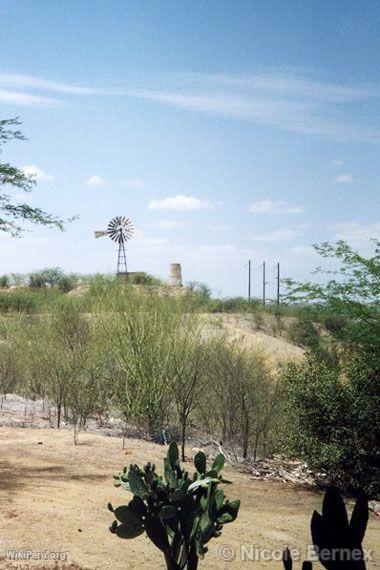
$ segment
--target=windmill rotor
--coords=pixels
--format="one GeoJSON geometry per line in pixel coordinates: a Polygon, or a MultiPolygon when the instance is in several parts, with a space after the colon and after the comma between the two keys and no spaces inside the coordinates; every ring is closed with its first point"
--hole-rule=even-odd
{"type": "Polygon", "coordinates": [[[119,243],[128,241],[132,237],[133,233],[133,227],[132,223],[130,219],[126,217],[117,216],[110,221],[108,225],[106,233],[112,241],[119,243]]]}
{"type": "Polygon", "coordinates": [[[127,269],[125,249],[125,243],[131,239],[134,230],[132,222],[130,219],[124,216],[116,216],[109,222],[106,230],[99,231],[95,231],[95,238],[106,236],[108,236],[111,240],[119,245],[118,253],[117,274],[127,274],[127,269]]]}

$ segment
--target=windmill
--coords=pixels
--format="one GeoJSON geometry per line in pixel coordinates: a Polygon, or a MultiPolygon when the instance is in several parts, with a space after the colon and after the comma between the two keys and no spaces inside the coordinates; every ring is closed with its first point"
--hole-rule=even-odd
{"type": "Polygon", "coordinates": [[[107,230],[103,231],[95,231],[95,238],[107,236],[114,242],[118,243],[118,250],[117,273],[127,275],[127,268],[125,248],[125,243],[133,236],[133,224],[129,218],[121,216],[116,216],[115,218],[111,219],[108,225],[107,230]]]}

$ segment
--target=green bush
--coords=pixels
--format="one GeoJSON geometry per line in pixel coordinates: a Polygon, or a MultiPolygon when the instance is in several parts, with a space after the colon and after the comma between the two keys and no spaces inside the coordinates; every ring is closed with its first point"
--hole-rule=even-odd
{"type": "Polygon", "coordinates": [[[290,340],[295,344],[302,347],[307,348],[313,349],[317,347],[319,343],[319,337],[318,330],[316,326],[310,318],[306,316],[302,316],[295,320],[290,326],[288,330],[288,335],[290,340]]]}
{"type": "Polygon", "coordinates": [[[231,313],[250,313],[257,309],[258,305],[259,305],[258,301],[254,300],[249,301],[245,298],[241,297],[234,297],[230,298],[222,299],[218,300],[214,300],[212,308],[212,312],[231,313]]]}
{"type": "Polygon", "coordinates": [[[3,275],[1,276],[0,277],[0,288],[8,288],[10,284],[10,281],[8,275],[3,275]]]}
{"type": "Polygon", "coordinates": [[[29,292],[25,291],[16,291],[12,292],[0,294],[0,311],[5,314],[12,312],[18,312],[30,314],[36,312],[38,305],[39,307],[38,299],[33,297],[29,292]]]}
{"type": "Polygon", "coordinates": [[[57,288],[63,292],[67,292],[71,290],[75,285],[75,278],[72,274],[71,276],[65,274],[61,269],[57,268],[47,268],[29,274],[29,286],[33,289],[41,289],[47,286],[53,288],[57,288]]]}
{"type": "Polygon", "coordinates": [[[157,278],[145,272],[135,272],[133,273],[128,274],[128,283],[138,285],[155,286],[159,286],[162,282],[157,278]]]}
{"type": "Polygon", "coordinates": [[[379,370],[370,368],[360,359],[343,366],[340,372],[337,367],[332,367],[314,356],[308,355],[306,362],[290,363],[286,368],[283,375],[284,399],[286,403],[288,418],[288,425],[283,427],[287,448],[295,455],[303,457],[313,469],[327,471],[332,481],[349,490],[359,486],[374,494],[380,492],[380,453],[378,445],[380,438],[380,420],[378,412],[380,408],[380,377],[379,370]]]}

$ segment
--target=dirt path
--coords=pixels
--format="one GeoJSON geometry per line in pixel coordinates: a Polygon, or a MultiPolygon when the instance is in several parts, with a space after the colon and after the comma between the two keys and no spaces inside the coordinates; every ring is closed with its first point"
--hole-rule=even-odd
{"type": "MultiPolygon", "coordinates": [[[[159,465],[166,449],[158,445],[137,440],[127,440],[127,454],[121,450],[120,439],[94,434],[83,434],[80,446],[73,446],[70,430],[1,428],[0,436],[0,555],[10,549],[22,549],[67,552],[67,561],[94,570],[119,570],[145,568],[149,570],[164,568],[160,554],[145,536],[129,541],[120,540],[107,531],[112,517],[106,506],[110,500],[115,506],[129,500],[127,494],[113,486],[112,474],[131,462],[144,463],[149,457],[159,465]]],[[[254,482],[246,475],[227,470],[225,475],[235,483],[226,489],[231,497],[239,497],[243,503],[237,522],[226,526],[222,536],[211,543],[209,553],[199,568],[218,569],[255,568],[282,569],[281,563],[260,561],[255,564],[240,559],[240,548],[251,549],[255,546],[280,550],[287,544],[302,550],[309,542],[309,521],[314,508],[320,508],[322,495],[275,483],[254,482]],[[218,554],[220,547],[227,544],[236,552],[235,560],[224,562],[218,554]]],[[[378,549],[380,521],[371,516],[366,542],[367,548],[378,549]]],[[[7,566],[0,563],[0,568],[25,568],[25,565],[7,566]]],[[[377,568],[380,564],[369,564],[368,569],[377,568]]]]}

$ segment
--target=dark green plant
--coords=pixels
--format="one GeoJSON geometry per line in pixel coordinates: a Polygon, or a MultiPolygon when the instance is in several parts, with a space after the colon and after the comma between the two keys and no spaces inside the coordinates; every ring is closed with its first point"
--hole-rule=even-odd
{"type": "MultiPolygon", "coordinates": [[[[366,568],[362,544],[368,521],[368,503],[366,494],[360,491],[349,522],[343,499],[335,487],[329,487],[325,494],[321,515],[315,510],[311,522],[311,535],[316,554],[321,564],[328,570],[365,570],[366,568]]],[[[290,550],[286,548],[283,554],[283,563],[285,570],[292,570],[293,565],[290,550]]],[[[312,562],[303,562],[302,570],[312,570],[312,562]]]]}
{"type": "MultiPolygon", "coordinates": [[[[285,570],[292,570],[293,566],[293,563],[291,554],[290,549],[286,548],[283,553],[283,563],[285,570]]],[[[302,566],[302,570],[312,570],[312,563],[308,561],[304,561],[302,566]]]]}
{"type": "Polygon", "coordinates": [[[41,272],[34,272],[29,275],[28,283],[29,283],[30,288],[35,289],[40,289],[46,286],[46,282],[44,277],[41,272]]]}
{"type": "Polygon", "coordinates": [[[356,359],[342,366],[340,370],[332,368],[315,356],[309,355],[305,361],[289,363],[284,370],[282,379],[287,412],[287,424],[283,430],[285,437],[284,443],[288,451],[295,456],[304,458],[312,469],[321,470],[329,474],[330,481],[350,492],[360,487],[373,496],[378,494],[380,487],[380,453],[378,443],[380,436],[380,418],[378,412],[380,404],[380,371],[372,368],[366,362],[365,357],[356,359]]]}
{"type": "Polygon", "coordinates": [[[139,285],[154,286],[158,286],[162,284],[162,282],[157,278],[145,272],[140,271],[142,272],[138,272],[130,273],[128,276],[128,283],[130,284],[139,285]]]}
{"type": "Polygon", "coordinates": [[[309,316],[303,315],[299,319],[295,320],[290,326],[288,332],[290,340],[297,345],[314,350],[318,347],[319,342],[319,338],[318,331],[315,325],[309,316]]]}
{"type": "Polygon", "coordinates": [[[314,546],[321,564],[328,570],[366,570],[362,545],[368,521],[368,502],[365,493],[359,493],[350,521],[348,521],[347,512],[341,495],[333,486],[326,491],[321,515],[315,510],[311,522],[311,532],[314,546]],[[336,553],[334,561],[334,553],[336,553]]]}
{"type": "Polygon", "coordinates": [[[1,275],[0,278],[0,288],[8,288],[10,283],[10,281],[8,275],[1,275]]]}
{"type": "Polygon", "coordinates": [[[129,504],[114,508],[109,504],[109,510],[117,517],[110,527],[111,532],[122,538],[133,538],[145,532],[152,542],[163,552],[168,570],[197,570],[199,559],[204,557],[207,550],[206,544],[214,537],[220,536],[224,524],[234,521],[237,517],[240,505],[240,500],[230,501],[226,500],[223,490],[218,488],[219,483],[229,483],[221,477],[221,471],[224,465],[224,456],[220,454],[214,460],[209,470],[206,465],[206,458],[203,452],[198,452],[194,459],[196,471],[192,477],[180,466],[178,448],[176,444],[172,443],[164,460],[164,478],[156,474],[155,465],[148,463],[143,470],[136,465],[132,465],[116,477],[116,486],[120,486],[134,495],[129,504]]]}
{"type": "Polygon", "coordinates": [[[49,286],[53,288],[57,288],[64,292],[70,291],[74,285],[74,280],[72,277],[68,276],[59,268],[46,268],[38,271],[34,272],[29,275],[29,286],[34,289],[38,289],[47,286],[49,286]]]}

